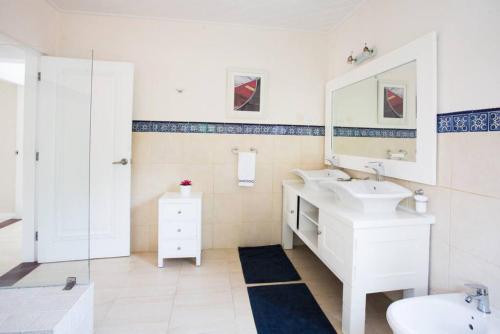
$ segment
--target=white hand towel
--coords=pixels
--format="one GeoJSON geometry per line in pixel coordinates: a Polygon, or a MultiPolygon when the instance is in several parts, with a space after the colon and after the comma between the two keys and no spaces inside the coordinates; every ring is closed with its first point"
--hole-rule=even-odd
{"type": "Polygon", "coordinates": [[[255,183],[255,174],[256,152],[239,152],[238,155],[238,174],[239,186],[246,187],[253,187],[255,183]]]}

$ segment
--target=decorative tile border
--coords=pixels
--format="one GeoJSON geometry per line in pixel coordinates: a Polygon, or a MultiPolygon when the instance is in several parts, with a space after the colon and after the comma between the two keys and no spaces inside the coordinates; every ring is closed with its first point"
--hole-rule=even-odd
{"type": "MultiPolygon", "coordinates": [[[[310,136],[325,136],[325,128],[322,126],[267,124],[235,123],[199,122],[155,121],[134,120],[132,126],[132,132],[156,132],[179,133],[202,133],[227,134],[283,135],[310,136]]],[[[500,131],[500,107],[487,109],[464,111],[441,114],[437,114],[437,133],[445,133],[476,132],[500,131]]],[[[334,127],[334,136],[351,137],[407,138],[416,138],[416,130],[410,129],[370,128],[346,127],[334,127]]]]}
{"type": "Polygon", "coordinates": [[[490,109],[474,110],[457,112],[442,114],[438,114],[437,119],[437,133],[468,132],[477,132],[500,131],[500,108],[492,108],[490,109]]]}
{"type": "Polygon", "coordinates": [[[408,129],[386,128],[370,128],[348,127],[334,127],[333,130],[334,136],[343,137],[366,137],[389,138],[416,138],[416,129],[408,129]]]}
{"type": "Polygon", "coordinates": [[[149,121],[135,120],[132,125],[132,132],[156,132],[179,133],[196,133],[219,134],[243,134],[266,135],[286,135],[309,136],[325,136],[325,131],[324,126],[290,125],[270,124],[227,123],[197,122],[154,121],[149,121]]]}

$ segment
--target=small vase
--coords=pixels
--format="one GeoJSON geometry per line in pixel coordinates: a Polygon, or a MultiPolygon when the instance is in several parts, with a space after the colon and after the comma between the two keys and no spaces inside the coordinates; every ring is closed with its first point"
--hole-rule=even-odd
{"type": "Polygon", "coordinates": [[[193,186],[189,185],[185,186],[181,185],[180,188],[181,195],[184,197],[189,197],[191,192],[191,187],[193,186]]]}

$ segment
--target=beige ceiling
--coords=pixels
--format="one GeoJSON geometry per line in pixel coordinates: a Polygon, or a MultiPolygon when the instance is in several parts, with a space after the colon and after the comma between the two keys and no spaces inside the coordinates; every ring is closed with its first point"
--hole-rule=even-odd
{"type": "Polygon", "coordinates": [[[318,31],[325,31],[331,29],[356,9],[365,0],[47,0],[61,11],[133,16],[155,18],[238,24],[318,31]]]}

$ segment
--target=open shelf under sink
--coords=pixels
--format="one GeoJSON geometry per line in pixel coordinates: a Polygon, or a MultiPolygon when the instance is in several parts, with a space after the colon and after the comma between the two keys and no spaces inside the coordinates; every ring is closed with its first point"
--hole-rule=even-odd
{"type": "Polygon", "coordinates": [[[308,242],[311,244],[307,245],[312,248],[317,249],[318,245],[319,227],[319,210],[318,208],[302,198],[300,198],[299,213],[299,217],[298,231],[297,233],[301,235],[304,242],[308,242]]]}

